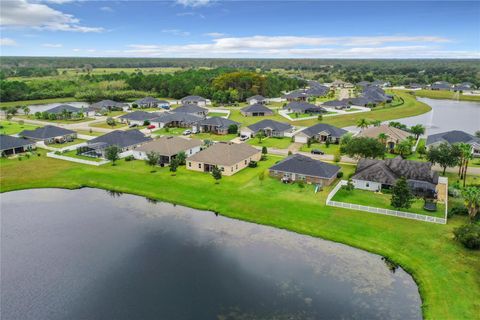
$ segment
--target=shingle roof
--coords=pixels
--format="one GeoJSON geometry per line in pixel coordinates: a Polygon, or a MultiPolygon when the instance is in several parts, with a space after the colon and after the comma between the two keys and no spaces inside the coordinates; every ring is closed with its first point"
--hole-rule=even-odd
{"type": "Polygon", "coordinates": [[[438,81],[434,83],[430,86],[431,88],[432,89],[449,89],[453,86],[449,83],[444,81],[438,81]]]}
{"type": "Polygon", "coordinates": [[[111,100],[102,100],[91,105],[90,107],[95,109],[99,109],[111,107],[124,107],[128,105],[126,103],[118,102],[111,100]]]}
{"type": "Polygon", "coordinates": [[[91,145],[100,143],[104,143],[106,148],[106,146],[116,145],[121,148],[123,148],[139,144],[151,140],[151,138],[146,136],[138,130],[129,130],[125,131],[117,130],[113,131],[101,136],[99,136],[91,140],[87,141],[87,145],[91,145]]]}
{"type": "Polygon", "coordinates": [[[220,128],[227,128],[231,125],[237,125],[237,127],[240,123],[221,117],[213,117],[206,119],[202,120],[197,124],[202,125],[216,126],[220,128]]]}
{"type": "Polygon", "coordinates": [[[321,104],[324,106],[333,107],[345,107],[349,106],[349,101],[346,99],[342,100],[335,100],[327,101],[321,104]]]}
{"type": "Polygon", "coordinates": [[[461,142],[466,143],[480,143],[480,139],[474,136],[463,131],[457,130],[450,131],[427,136],[426,146],[439,142],[445,142],[450,144],[461,143],[461,142]]]}
{"type": "Polygon", "coordinates": [[[250,129],[254,132],[258,132],[260,130],[267,129],[265,128],[270,128],[275,131],[280,132],[287,131],[285,130],[290,130],[294,127],[288,123],[284,123],[276,121],[269,119],[265,119],[253,124],[247,127],[250,129]]]}
{"type": "Polygon", "coordinates": [[[309,137],[315,136],[321,132],[326,132],[335,138],[339,138],[348,132],[348,131],[345,130],[328,124],[320,123],[315,125],[314,125],[305,129],[301,131],[303,133],[309,137]]]}
{"type": "Polygon", "coordinates": [[[175,112],[190,113],[201,113],[201,112],[206,114],[208,111],[208,109],[200,107],[197,105],[193,104],[190,104],[186,105],[182,105],[170,111],[177,113],[175,112]]]}
{"type": "Polygon", "coordinates": [[[261,104],[253,104],[255,105],[250,105],[245,107],[240,110],[243,112],[249,113],[258,112],[269,113],[273,113],[273,111],[267,107],[261,104]]]}
{"type": "Polygon", "coordinates": [[[195,124],[204,119],[205,118],[190,113],[176,112],[165,112],[160,114],[158,117],[149,120],[152,122],[164,123],[177,122],[181,122],[187,124],[195,124]]]}
{"type": "Polygon", "coordinates": [[[354,98],[349,99],[349,103],[353,104],[351,105],[362,106],[369,104],[367,103],[373,102],[372,100],[365,97],[360,97],[362,96],[354,98]]]}
{"type": "Polygon", "coordinates": [[[285,110],[292,110],[298,112],[316,111],[323,112],[328,112],[323,108],[310,103],[299,101],[294,101],[287,104],[287,105],[282,108],[285,110]]]}
{"type": "Polygon", "coordinates": [[[204,150],[188,158],[192,161],[207,163],[214,165],[230,166],[238,163],[260,152],[261,151],[253,147],[248,144],[242,143],[238,144],[232,143],[225,143],[220,142],[215,144],[204,150]]]}
{"type": "MultiPolygon", "coordinates": [[[[46,110],[46,112],[54,114],[59,114],[63,112],[63,110],[67,110],[67,111],[75,113],[79,113],[83,111],[81,110],[83,109],[66,104],[62,104],[55,107],[46,110]]],[[[82,110],[85,112],[86,111],[86,107],[82,110]]]]}
{"type": "Polygon", "coordinates": [[[249,100],[263,101],[267,99],[261,95],[255,95],[253,96],[252,96],[246,99],[247,102],[251,101],[249,100]]]}
{"type": "Polygon", "coordinates": [[[146,97],[135,101],[134,103],[135,103],[138,105],[155,104],[169,104],[169,102],[164,100],[160,100],[152,97],[146,97]]]}
{"type": "Polygon", "coordinates": [[[288,157],[274,165],[269,169],[278,171],[287,172],[329,179],[335,176],[339,172],[341,168],[338,166],[330,164],[317,160],[311,158],[300,154],[295,154],[288,157]]]}
{"type": "Polygon", "coordinates": [[[40,140],[52,138],[77,133],[74,131],[50,125],[48,125],[43,127],[37,128],[33,130],[24,130],[18,134],[20,135],[18,136],[40,140]]]}
{"type": "Polygon", "coordinates": [[[356,172],[352,177],[353,179],[376,182],[389,185],[394,185],[397,179],[403,176],[408,180],[422,181],[434,184],[437,184],[438,180],[438,174],[432,171],[431,168],[432,164],[428,162],[418,162],[409,160],[405,160],[400,157],[395,157],[397,158],[384,160],[366,159],[362,159],[358,162],[356,172]]]}
{"type": "Polygon", "coordinates": [[[193,102],[198,101],[196,102],[201,101],[206,101],[206,99],[200,96],[190,95],[191,96],[187,96],[181,99],[181,101],[191,101],[193,102]]]}
{"type": "Polygon", "coordinates": [[[164,156],[172,156],[178,154],[179,152],[188,150],[192,148],[202,146],[202,141],[197,139],[190,139],[174,136],[164,136],[146,143],[135,149],[139,151],[149,152],[153,151],[158,153],[164,156]]]}
{"type": "Polygon", "coordinates": [[[119,117],[121,119],[123,119],[135,121],[142,121],[149,120],[154,118],[159,117],[160,113],[154,113],[142,111],[133,111],[135,112],[128,113],[119,117]]]}
{"type": "Polygon", "coordinates": [[[326,95],[329,90],[329,88],[325,86],[321,85],[315,85],[317,86],[313,86],[305,91],[305,93],[309,96],[322,96],[326,95]]]}
{"type": "Polygon", "coordinates": [[[367,128],[361,131],[358,136],[363,137],[368,137],[377,139],[379,135],[383,133],[384,134],[388,135],[388,137],[393,139],[394,140],[402,141],[406,139],[410,136],[412,136],[412,134],[406,131],[393,127],[384,124],[377,127],[373,127],[367,128]]]}
{"type": "Polygon", "coordinates": [[[19,138],[1,134],[0,137],[0,151],[8,150],[10,149],[31,145],[36,143],[34,141],[23,138],[19,138]]]}
{"type": "Polygon", "coordinates": [[[302,97],[306,97],[307,96],[304,90],[296,90],[284,95],[284,98],[289,99],[294,99],[302,97]]]}

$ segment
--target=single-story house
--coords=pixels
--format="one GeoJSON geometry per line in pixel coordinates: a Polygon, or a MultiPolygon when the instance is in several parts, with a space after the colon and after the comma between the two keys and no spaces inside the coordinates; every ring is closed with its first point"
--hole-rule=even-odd
{"type": "Polygon", "coordinates": [[[160,100],[152,97],[146,97],[141,99],[140,99],[133,102],[133,103],[138,105],[141,108],[158,108],[169,109],[170,105],[168,101],[164,100],[160,100]]]}
{"type": "Polygon", "coordinates": [[[1,134],[0,137],[0,155],[5,156],[13,155],[31,150],[36,148],[36,142],[28,139],[15,137],[1,134]]]}
{"type": "Polygon", "coordinates": [[[327,107],[338,109],[345,109],[350,108],[349,99],[344,99],[340,100],[335,100],[327,101],[322,103],[322,106],[327,107]]]}
{"type": "Polygon", "coordinates": [[[359,88],[360,87],[364,88],[369,86],[372,84],[368,81],[361,81],[356,84],[359,88]]]}
{"type": "Polygon", "coordinates": [[[370,86],[383,87],[387,87],[391,86],[391,83],[389,81],[379,80],[374,80],[370,85],[370,86]]]}
{"type": "Polygon", "coordinates": [[[480,157],[480,139],[470,134],[463,131],[457,130],[450,131],[427,136],[426,147],[430,148],[433,146],[437,146],[443,143],[447,143],[451,145],[459,143],[465,143],[471,145],[472,149],[472,155],[475,157],[480,157]]]}
{"type": "Polygon", "coordinates": [[[296,90],[284,95],[283,98],[290,102],[297,101],[306,101],[308,97],[308,96],[305,91],[306,90],[296,90]]]}
{"type": "Polygon", "coordinates": [[[193,104],[200,106],[206,106],[208,100],[200,96],[196,96],[192,95],[191,96],[187,96],[183,98],[180,100],[182,105],[186,105],[193,104]]]}
{"type": "Polygon", "coordinates": [[[243,143],[238,144],[229,142],[218,142],[206,149],[201,151],[190,157],[187,160],[186,168],[189,170],[204,172],[211,172],[216,165],[221,170],[223,175],[230,176],[247,167],[251,161],[259,161],[261,157],[261,151],[247,144],[243,143]]]}
{"type": "Polygon", "coordinates": [[[309,97],[320,97],[324,96],[328,93],[329,89],[328,87],[321,85],[314,85],[316,86],[312,86],[306,90],[305,89],[305,94],[309,97]]]}
{"type": "Polygon", "coordinates": [[[204,119],[204,117],[200,117],[196,115],[188,113],[176,112],[165,112],[154,118],[149,120],[151,124],[159,128],[168,127],[176,127],[185,128],[192,127],[195,133],[197,128],[197,124],[204,119]]]}
{"type": "Polygon", "coordinates": [[[322,107],[317,106],[313,104],[301,101],[292,101],[283,107],[283,109],[288,111],[290,113],[308,114],[313,113],[319,114],[323,113],[327,113],[327,110],[326,110],[322,107]]]}
{"type": "Polygon", "coordinates": [[[144,143],[152,140],[152,138],[146,136],[137,129],[124,131],[116,130],[108,133],[88,141],[87,142],[86,146],[77,148],[77,153],[85,156],[96,157],[105,157],[105,149],[110,146],[115,145],[119,148],[121,153],[131,150],[139,146],[144,143]]]}
{"type": "Polygon", "coordinates": [[[201,107],[195,104],[185,104],[187,105],[182,105],[172,110],[172,112],[177,113],[186,113],[194,115],[201,117],[205,117],[208,113],[208,109],[206,108],[201,107]]]}
{"type": "Polygon", "coordinates": [[[294,128],[293,126],[287,123],[284,123],[269,119],[265,119],[251,125],[247,127],[241,128],[241,135],[250,137],[254,137],[258,132],[263,131],[266,137],[284,137],[286,133],[293,132],[294,128]]]}
{"type": "Polygon", "coordinates": [[[445,81],[437,81],[430,85],[430,89],[433,90],[450,90],[452,89],[452,85],[449,83],[445,81]]]}
{"type": "Polygon", "coordinates": [[[373,159],[362,159],[358,162],[355,174],[351,178],[355,188],[360,189],[374,191],[379,191],[383,188],[388,189],[395,185],[397,180],[401,177],[405,177],[410,188],[415,195],[433,198],[436,196],[436,186],[438,183],[438,173],[431,170],[432,164],[429,162],[419,162],[403,159],[399,156],[392,159],[379,160],[373,159]]]}
{"type": "Polygon", "coordinates": [[[273,110],[272,110],[268,108],[262,104],[253,104],[240,109],[240,113],[244,116],[270,116],[274,114],[273,110]]]}
{"type": "Polygon", "coordinates": [[[354,86],[353,84],[340,80],[336,79],[338,80],[333,81],[330,86],[333,88],[353,88],[354,86]]]}
{"type": "Polygon", "coordinates": [[[469,91],[474,89],[474,85],[473,84],[468,82],[464,82],[464,83],[457,84],[451,89],[454,91],[469,91]]]}
{"type": "Polygon", "coordinates": [[[322,142],[328,140],[333,143],[339,143],[341,137],[349,131],[344,130],[328,124],[320,123],[304,129],[296,134],[295,133],[294,140],[296,142],[303,143],[307,143],[308,139],[313,139],[322,142]]]}
{"type": "Polygon", "coordinates": [[[367,137],[376,139],[380,141],[379,135],[384,133],[387,137],[385,141],[382,141],[391,152],[394,149],[396,145],[402,141],[406,140],[414,135],[406,131],[393,127],[384,124],[376,127],[370,127],[363,130],[357,135],[360,137],[367,137]]]}
{"type": "Polygon", "coordinates": [[[352,98],[348,99],[349,104],[356,106],[366,107],[372,104],[374,105],[375,103],[375,101],[366,97],[359,96],[359,97],[352,98]]]}
{"type": "Polygon", "coordinates": [[[426,86],[418,83],[410,83],[407,87],[411,89],[422,89],[426,86]]]}
{"type": "Polygon", "coordinates": [[[46,144],[57,143],[62,143],[72,141],[77,138],[77,132],[63,128],[50,125],[45,126],[37,128],[33,130],[24,130],[18,134],[20,137],[24,137],[36,141],[42,141],[46,144]]]}
{"type": "Polygon", "coordinates": [[[255,95],[246,99],[246,102],[250,104],[250,105],[261,104],[266,104],[268,100],[264,97],[261,95],[255,95]]]}
{"type": "Polygon", "coordinates": [[[386,94],[384,90],[381,88],[377,86],[369,86],[365,88],[361,94],[361,96],[366,98],[370,100],[372,102],[376,104],[377,103],[390,102],[393,100],[393,96],[386,94]]]}
{"type": "Polygon", "coordinates": [[[127,110],[129,106],[127,103],[112,101],[114,100],[104,100],[91,104],[90,107],[91,108],[98,112],[98,111],[119,110],[127,110]]]}
{"type": "Polygon", "coordinates": [[[117,118],[123,123],[132,124],[136,124],[140,126],[142,126],[143,125],[145,121],[149,121],[160,116],[160,113],[147,112],[138,110],[140,111],[134,111],[123,115],[117,118]]]}
{"type": "Polygon", "coordinates": [[[326,163],[300,154],[294,154],[286,158],[269,168],[270,176],[288,181],[303,181],[309,184],[318,184],[322,186],[328,186],[336,179],[337,175],[341,168],[335,165],[326,163]]]}
{"type": "Polygon", "coordinates": [[[240,123],[221,117],[212,117],[199,121],[197,125],[198,127],[198,131],[203,132],[210,132],[216,134],[225,135],[223,134],[228,134],[229,127],[233,125],[237,127],[237,132],[240,127],[240,123]]]}
{"type": "Polygon", "coordinates": [[[186,156],[189,157],[201,151],[202,141],[197,139],[190,139],[174,136],[164,136],[145,143],[133,149],[132,152],[135,159],[142,160],[147,159],[147,153],[152,152],[157,152],[160,156],[159,164],[162,165],[168,164],[181,152],[185,152],[186,156]]]}
{"type": "Polygon", "coordinates": [[[63,114],[65,112],[73,114],[82,114],[88,117],[89,116],[94,116],[95,114],[95,110],[89,107],[90,108],[81,108],[66,104],[62,104],[55,107],[49,109],[44,112],[46,112],[50,114],[54,114],[59,115],[63,114]]]}

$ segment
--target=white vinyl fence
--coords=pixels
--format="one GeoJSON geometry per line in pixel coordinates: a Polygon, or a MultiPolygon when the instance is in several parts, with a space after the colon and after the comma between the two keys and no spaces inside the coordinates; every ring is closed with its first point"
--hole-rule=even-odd
{"type": "Polygon", "coordinates": [[[55,152],[49,152],[51,153],[47,153],[47,157],[63,160],[68,161],[85,164],[89,165],[98,166],[108,163],[110,161],[106,160],[97,162],[98,161],[91,161],[83,159],[76,158],[60,155],[53,153],[55,152]]]}
{"type": "MultiPolygon", "coordinates": [[[[355,204],[335,201],[331,200],[341,187],[347,184],[347,180],[341,180],[327,196],[326,205],[354,210],[386,215],[409,219],[417,220],[427,222],[442,224],[446,224],[447,222],[446,213],[445,218],[441,218],[408,212],[386,209],[355,204]]],[[[446,202],[446,207],[448,207],[447,204],[446,202]]]]}

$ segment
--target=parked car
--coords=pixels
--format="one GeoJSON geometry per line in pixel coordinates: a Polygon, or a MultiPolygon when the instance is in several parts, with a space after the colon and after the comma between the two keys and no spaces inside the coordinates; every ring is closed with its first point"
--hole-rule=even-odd
{"type": "Polygon", "coordinates": [[[130,124],[129,127],[130,128],[138,127],[138,124],[130,124]]]}
{"type": "Polygon", "coordinates": [[[155,125],[149,125],[148,124],[147,129],[154,129],[155,127],[155,125]]]}
{"type": "Polygon", "coordinates": [[[245,141],[249,139],[250,138],[246,135],[241,135],[240,137],[240,141],[245,141]]]}
{"type": "Polygon", "coordinates": [[[190,130],[185,130],[183,133],[183,135],[191,135],[192,133],[192,131],[190,130]]]}
{"type": "Polygon", "coordinates": [[[162,106],[161,108],[166,110],[170,110],[170,106],[164,106],[166,105],[162,106]]]}
{"type": "Polygon", "coordinates": [[[311,152],[311,154],[322,155],[324,155],[324,152],[320,150],[316,149],[312,149],[311,152]]]}

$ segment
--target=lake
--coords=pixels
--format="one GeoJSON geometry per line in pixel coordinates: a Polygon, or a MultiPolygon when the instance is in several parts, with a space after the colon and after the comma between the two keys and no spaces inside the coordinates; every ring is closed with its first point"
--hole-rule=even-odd
{"type": "Polygon", "coordinates": [[[421,319],[421,302],[417,287],[410,275],[400,268],[391,268],[379,256],[347,246],[278,229],[235,220],[206,212],[166,203],[159,203],[136,196],[85,188],[78,190],[44,189],[18,191],[1,194],[1,305],[2,319],[219,319],[421,319]]]}

